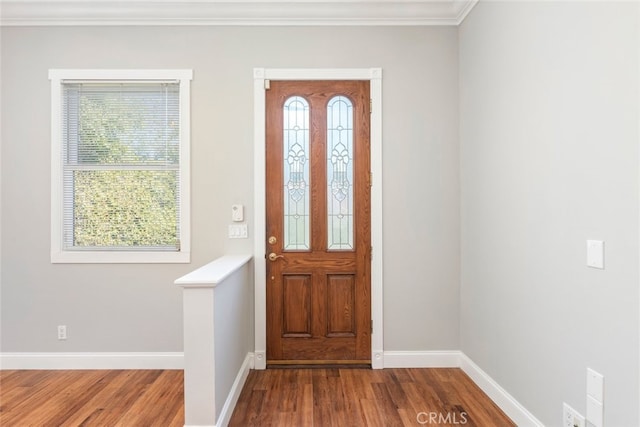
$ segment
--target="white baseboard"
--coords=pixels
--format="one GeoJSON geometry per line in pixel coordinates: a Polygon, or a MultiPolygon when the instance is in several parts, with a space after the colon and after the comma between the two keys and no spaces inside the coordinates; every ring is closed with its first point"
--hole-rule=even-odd
{"type": "Polygon", "coordinates": [[[445,368],[460,367],[460,351],[384,351],[384,368],[445,368]]]}
{"type": "Polygon", "coordinates": [[[544,424],[541,422],[505,390],[485,372],[479,367],[469,358],[465,354],[461,353],[460,362],[460,367],[474,382],[485,393],[512,419],[517,426],[522,427],[544,427],[544,424]]]}
{"type": "Polygon", "coordinates": [[[115,352],[93,353],[85,352],[69,353],[0,353],[0,370],[71,370],[94,369],[184,369],[184,357],[182,352],[157,352],[119,353],[115,352]]]}
{"type": "Polygon", "coordinates": [[[248,353],[237,375],[225,402],[225,403],[219,414],[216,427],[226,427],[229,423],[234,410],[244,385],[251,369],[254,369],[254,353],[248,353]]]}

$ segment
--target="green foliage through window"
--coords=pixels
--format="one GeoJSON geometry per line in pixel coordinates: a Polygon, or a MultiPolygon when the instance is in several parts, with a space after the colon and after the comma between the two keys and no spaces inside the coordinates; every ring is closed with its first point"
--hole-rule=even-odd
{"type": "Polygon", "coordinates": [[[171,245],[177,247],[177,226],[178,210],[176,193],[177,181],[177,172],[171,171],[76,171],[74,175],[74,208],[74,246],[81,247],[147,247],[171,245]]]}

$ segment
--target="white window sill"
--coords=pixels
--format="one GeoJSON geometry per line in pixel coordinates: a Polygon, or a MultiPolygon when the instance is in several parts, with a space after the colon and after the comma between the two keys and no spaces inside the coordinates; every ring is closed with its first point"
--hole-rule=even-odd
{"type": "Polygon", "coordinates": [[[51,263],[109,263],[120,264],[143,263],[190,263],[190,252],[129,252],[95,251],[60,251],[51,253],[51,263]]]}

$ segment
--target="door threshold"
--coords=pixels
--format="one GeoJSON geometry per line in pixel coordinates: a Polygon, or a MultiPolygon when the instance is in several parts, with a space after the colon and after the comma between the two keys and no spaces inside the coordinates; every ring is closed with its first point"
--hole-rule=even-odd
{"type": "Polygon", "coordinates": [[[267,362],[267,369],[315,369],[328,368],[351,369],[371,369],[371,360],[272,360],[267,362]]]}

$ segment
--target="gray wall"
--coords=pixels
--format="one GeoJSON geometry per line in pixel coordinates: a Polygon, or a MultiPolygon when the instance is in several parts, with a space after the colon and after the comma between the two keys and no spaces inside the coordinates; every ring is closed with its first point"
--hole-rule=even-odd
{"type": "Polygon", "coordinates": [[[461,341],[463,351],[546,425],[560,425],[563,400],[585,415],[587,366],[605,376],[605,426],[638,426],[639,383],[638,206],[638,92],[638,3],[504,2],[481,1],[460,28],[460,120],[462,216],[461,341]],[[586,239],[605,240],[605,271],[586,268],[586,239]]]}
{"type": "Polygon", "coordinates": [[[443,350],[459,348],[459,268],[458,47],[457,28],[241,27],[35,27],[1,28],[2,199],[1,344],[2,352],[111,351],[182,351],[182,302],[180,289],[173,285],[173,280],[225,253],[250,252],[253,247],[251,231],[249,240],[227,240],[226,233],[232,203],[244,203],[249,224],[253,223],[253,67],[383,67],[384,242],[385,350],[443,350]],[[49,68],[192,68],[192,263],[188,265],[53,265],[49,263],[50,165],[49,68]],[[68,325],[68,341],[56,341],[57,324],[68,325]]]}

